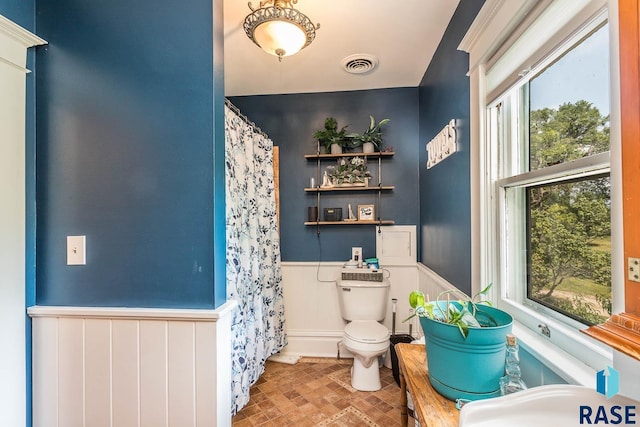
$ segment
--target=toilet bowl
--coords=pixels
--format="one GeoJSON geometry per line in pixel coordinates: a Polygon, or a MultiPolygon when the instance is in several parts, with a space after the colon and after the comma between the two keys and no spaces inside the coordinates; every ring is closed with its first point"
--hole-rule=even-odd
{"type": "Polygon", "coordinates": [[[354,355],[354,360],[351,372],[351,384],[354,389],[362,391],[376,391],[381,389],[378,358],[386,353],[389,347],[390,343],[389,339],[390,335],[389,331],[386,327],[374,320],[355,320],[345,325],[343,343],[346,349],[354,355]]]}

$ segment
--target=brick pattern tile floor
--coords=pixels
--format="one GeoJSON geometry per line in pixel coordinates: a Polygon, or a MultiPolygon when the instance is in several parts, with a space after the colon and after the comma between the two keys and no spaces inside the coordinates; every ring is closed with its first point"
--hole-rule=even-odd
{"type": "Polygon", "coordinates": [[[294,365],[267,361],[264,374],[252,387],[250,393],[250,402],[232,418],[233,427],[266,426],[279,426],[313,427],[320,426],[348,427],[355,426],[388,427],[400,425],[400,389],[393,379],[391,368],[382,367],[380,371],[382,388],[375,392],[365,392],[354,390],[350,384],[350,371],[352,360],[344,359],[302,358],[294,365]]]}

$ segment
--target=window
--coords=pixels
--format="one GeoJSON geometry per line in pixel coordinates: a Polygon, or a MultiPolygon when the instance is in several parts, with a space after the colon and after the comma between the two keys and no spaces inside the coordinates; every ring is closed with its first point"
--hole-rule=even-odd
{"type": "Polygon", "coordinates": [[[620,96],[617,85],[610,86],[618,72],[617,61],[608,61],[609,31],[616,34],[617,14],[612,10],[613,21],[608,25],[609,3],[605,0],[526,0],[519,2],[487,0],[458,48],[468,52],[471,96],[470,146],[472,201],[472,293],[493,282],[492,301],[515,317],[514,333],[519,334],[524,348],[547,367],[569,382],[586,385],[592,382],[593,372],[611,363],[613,350],[579,332],[610,310],[619,311],[624,282],[620,280],[622,260],[621,220],[622,206],[618,102],[620,96]],[[609,121],[609,92],[613,101],[613,120],[609,121]]]}
{"type": "Polygon", "coordinates": [[[573,44],[537,72],[531,71],[519,85],[507,92],[490,110],[494,135],[499,135],[497,147],[502,166],[497,180],[502,204],[499,214],[501,244],[504,248],[501,268],[508,279],[507,298],[545,312],[561,320],[570,319],[588,325],[601,323],[611,314],[611,248],[609,159],[608,27],[604,24],[573,44]]]}
{"type": "Polygon", "coordinates": [[[501,294],[499,305],[514,315],[515,319],[538,333],[538,326],[545,323],[551,330],[551,342],[591,367],[602,366],[610,356],[610,351],[584,338],[578,330],[603,321],[609,317],[612,307],[611,266],[611,198],[609,116],[609,31],[605,13],[599,13],[544,56],[537,57],[534,65],[524,71],[500,94],[487,106],[488,157],[493,168],[488,186],[495,202],[490,216],[494,226],[492,250],[496,261],[494,276],[501,294]]]}

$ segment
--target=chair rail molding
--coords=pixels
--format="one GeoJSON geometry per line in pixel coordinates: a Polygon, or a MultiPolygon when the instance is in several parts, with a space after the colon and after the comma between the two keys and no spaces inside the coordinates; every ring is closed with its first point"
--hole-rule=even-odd
{"type": "Polygon", "coordinates": [[[26,64],[26,49],[34,46],[48,44],[45,40],[28,31],[0,14],[0,61],[17,69],[25,73],[30,71],[25,68],[26,64]]]}

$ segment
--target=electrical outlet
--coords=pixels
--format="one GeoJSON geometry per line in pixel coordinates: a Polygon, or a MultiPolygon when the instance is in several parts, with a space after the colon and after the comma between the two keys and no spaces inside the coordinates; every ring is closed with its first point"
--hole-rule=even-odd
{"type": "Polygon", "coordinates": [[[636,282],[640,282],[640,258],[633,258],[629,257],[628,260],[628,280],[636,282]]]}

